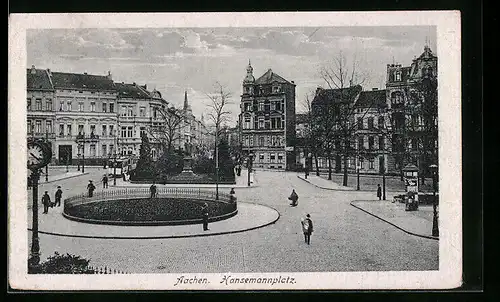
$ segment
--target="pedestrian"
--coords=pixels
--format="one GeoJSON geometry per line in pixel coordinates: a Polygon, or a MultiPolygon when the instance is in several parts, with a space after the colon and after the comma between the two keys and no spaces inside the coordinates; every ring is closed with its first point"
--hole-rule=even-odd
{"type": "Polygon", "coordinates": [[[205,231],[209,230],[208,227],[209,213],[208,208],[208,204],[206,203],[204,203],[202,207],[202,214],[203,226],[203,230],[205,231]]]}
{"type": "Polygon", "coordinates": [[[104,188],[108,188],[108,178],[106,174],[105,173],[102,179],[103,187],[104,188]]]}
{"type": "Polygon", "coordinates": [[[54,205],[56,206],[60,206],[61,205],[62,193],[61,186],[56,187],[58,188],[55,194],[55,201],[54,205]]]}
{"type": "Polygon", "coordinates": [[[51,205],[51,200],[47,190],[42,197],[42,203],[44,207],[43,215],[48,213],[48,210],[51,205]]]}
{"type": "Polygon", "coordinates": [[[231,188],[230,193],[230,202],[235,202],[236,200],[234,188],[231,188]]]}
{"type": "Polygon", "coordinates": [[[290,200],[291,200],[291,204],[289,204],[293,207],[297,206],[298,204],[298,198],[299,198],[297,194],[293,188],[291,195],[287,198],[290,200]]]}
{"type": "Polygon", "coordinates": [[[380,184],[378,184],[377,187],[377,196],[379,200],[381,200],[382,194],[382,190],[380,184]]]}
{"type": "Polygon", "coordinates": [[[301,219],[301,222],[304,235],[305,243],[310,244],[310,237],[313,231],[313,224],[311,219],[310,218],[310,214],[307,214],[306,217],[301,219]]]}
{"type": "Polygon", "coordinates": [[[155,198],[157,193],[155,192],[157,192],[157,188],[154,180],[152,184],[150,187],[150,198],[155,198]]]}
{"type": "Polygon", "coordinates": [[[88,197],[93,197],[93,193],[96,188],[95,185],[94,185],[92,180],[89,180],[89,183],[87,187],[88,191],[88,197]]]}

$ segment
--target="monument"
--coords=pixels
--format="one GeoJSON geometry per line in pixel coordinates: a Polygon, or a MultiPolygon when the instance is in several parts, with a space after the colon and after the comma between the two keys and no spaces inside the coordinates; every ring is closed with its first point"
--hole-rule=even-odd
{"type": "Polygon", "coordinates": [[[182,183],[190,183],[198,181],[202,179],[206,178],[205,176],[196,174],[192,171],[192,147],[191,143],[187,142],[186,142],[184,146],[184,148],[183,169],[181,173],[177,175],[172,177],[170,180],[172,183],[172,181],[182,183]]]}

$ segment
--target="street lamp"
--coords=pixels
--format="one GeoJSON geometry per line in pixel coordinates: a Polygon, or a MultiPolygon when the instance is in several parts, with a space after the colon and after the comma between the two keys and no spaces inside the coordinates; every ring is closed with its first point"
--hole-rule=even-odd
{"type": "Polygon", "coordinates": [[[357,185],[356,190],[360,191],[360,170],[361,160],[361,156],[360,158],[358,154],[358,161],[356,166],[357,172],[357,185]]]}
{"type": "Polygon", "coordinates": [[[305,168],[305,178],[306,180],[309,174],[309,171],[311,167],[310,167],[312,163],[311,160],[312,154],[310,153],[308,153],[306,158],[305,161],[306,159],[305,168]]]}
{"type": "Polygon", "coordinates": [[[438,217],[437,206],[437,199],[436,195],[437,187],[437,174],[438,166],[434,164],[433,164],[429,166],[429,167],[432,173],[433,181],[433,218],[432,235],[438,237],[439,235],[438,217]]]}
{"type": "Polygon", "coordinates": [[[81,161],[80,156],[82,155],[79,153],[77,154],[78,160],[77,167],[77,171],[80,171],[80,167],[81,161]]]}
{"type": "Polygon", "coordinates": [[[386,200],[386,179],[385,162],[385,154],[382,158],[382,168],[381,166],[382,176],[383,183],[382,190],[383,191],[382,194],[383,194],[382,197],[383,200],[386,200]]]}
{"type": "Polygon", "coordinates": [[[247,185],[250,186],[251,184],[251,179],[250,181],[252,167],[253,165],[253,153],[249,153],[247,162],[248,174],[248,181],[247,185]]]}

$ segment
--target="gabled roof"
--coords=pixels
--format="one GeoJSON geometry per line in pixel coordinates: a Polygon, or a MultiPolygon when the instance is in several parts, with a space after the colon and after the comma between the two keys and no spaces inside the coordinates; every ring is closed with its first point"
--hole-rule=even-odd
{"type": "Polygon", "coordinates": [[[359,84],[355,86],[338,89],[329,89],[317,88],[316,94],[314,98],[313,103],[324,102],[347,103],[354,102],[356,98],[362,90],[362,88],[359,84]]]}
{"type": "Polygon", "coordinates": [[[54,88],[53,87],[47,71],[42,69],[38,69],[32,68],[31,69],[27,69],[27,89],[30,90],[35,90],[39,89],[48,90],[53,90],[54,88]]]}
{"type": "Polygon", "coordinates": [[[286,84],[293,84],[291,83],[279,75],[275,73],[270,69],[267,69],[269,70],[256,80],[255,79],[255,84],[259,85],[264,84],[270,84],[274,82],[286,84]]]}
{"type": "Polygon", "coordinates": [[[66,73],[60,72],[52,72],[52,81],[55,88],[78,89],[106,90],[115,90],[114,84],[112,80],[105,76],[94,75],[86,74],[66,73]]]}
{"type": "Polygon", "coordinates": [[[386,106],[386,90],[373,90],[371,91],[361,91],[360,95],[355,104],[355,107],[360,108],[378,108],[386,106]]]}
{"type": "Polygon", "coordinates": [[[142,87],[136,84],[120,83],[114,83],[115,87],[118,93],[118,97],[121,98],[135,98],[140,99],[147,98],[151,98],[151,95],[142,87]]]}

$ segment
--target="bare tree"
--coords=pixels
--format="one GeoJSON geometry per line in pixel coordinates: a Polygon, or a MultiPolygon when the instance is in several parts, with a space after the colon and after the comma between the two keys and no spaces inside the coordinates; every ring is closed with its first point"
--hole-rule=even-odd
{"type": "Polygon", "coordinates": [[[226,123],[230,121],[231,112],[226,110],[226,106],[231,103],[230,98],[231,96],[229,92],[225,91],[224,87],[218,82],[216,82],[215,87],[216,87],[215,92],[207,95],[211,102],[208,106],[211,109],[208,115],[211,121],[214,123],[215,127],[214,136],[215,134],[215,149],[216,171],[216,201],[219,197],[218,187],[219,177],[219,152],[218,148],[219,142],[219,138],[221,134],[224,130],[222,126],[226,123]]]}
{"type": "Polygon", "coordinates": [[[170,153],[172,150],[175,141],[180,138],[180,132],[179,130],[183,121],[183,116],[181,110],[177,109],[174,107],[166,108],[157,108],[157,114],[159,114],[160,122],[153,122],[147,129],[148,133],[156,143],[160,144],[165,152],[170,153]]]}
{"type": "Polygon", "coordinates": [[[320,74],[322,78],[328,86],[333,92],[324,103],[318,115],[323,116],[320,120],[324,149],[328,159],[329,165],[329,179],[331,179],[331,160],[334,153],[341,158],[343,169],[343,186],[347,186],[348,176],[347,162],[349,157],[353,154],[358,152],[353,148],[353,135],[358,127],[357,123],[354,119],[354,101],[356,96],[360,93],[362,89],[361,85],[366,81],[367,76],[358,69],[358,62],[355,55],[351,65],[341,51],[332,64],[324,66],[320,69],[320,74]]]}
{"type": "Polygon", "coordinates": [[[306,125],[304,133],[303,132],[304,145],[309,148],[315,161],[316,171],[316,175],[319,176],[320,175],[319,170],[318,158],[323,154],[321,152],[323,144],[323,140],[321,138],[320,129],[319,125],[322,125],[318,121],[318,117],[313,113],[312,102],[308,94],[302,104],[306,108],[305,115],[305,123],[306,125]]]}

